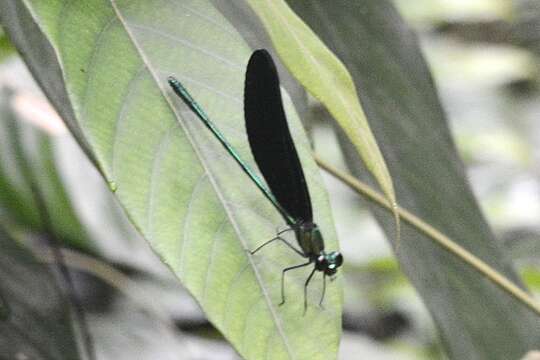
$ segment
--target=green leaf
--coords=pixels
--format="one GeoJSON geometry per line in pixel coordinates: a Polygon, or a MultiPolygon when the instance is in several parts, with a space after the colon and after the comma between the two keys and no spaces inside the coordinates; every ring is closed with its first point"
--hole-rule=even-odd
{"type": "MultiPolygon", "coordinates": [[[[94,1],[81,2],[37,1],[2,3],[0,15],[3,24],[47,95],[90,157],[99,168],[133,223],[198,301],[210,319],[231,342],[244,358],[295,359],[328,359],[336,356],[341,324],[342,283],[338,280],[328,285],[324,310],[317,307],[322,285],[320,279],[314,279],[308,291],[309,310],[303,317],[303,285],[310,269],[298,270],[286,278],[287,303],[280,307],[280,278],[283,267],[299,264],[305,261],[280,244],[272,245],[253,256],[248,252],[275,235],[275,228],[284,222],[208,132],[171,92],[165,79],[172,74],[179,78],[248,162],[253,164],[244,131],[242,101],[244,69],[251,51],[230,23],[207,1],[184,1],[180,3],[165,1],[94,1]]],[[[328,201],[305,135],[289,99],[285,96],[286,110],[313,199],[316,220],[323,232],[328,249],[337,247],[328,201]]]]}
{"type": "Polygon", "coordinates": [[[343,64],[288,6],[284,0],[267,1],[261,0],[248,0],[249,4],[261,19],[276,49],[287,68],[309,92],[323,104],[338,123],[353,144],[368,170],[372,173],[391,204],[395,204],[395,195],[391,177],[376,141],[371,131],[362,107],[359,102],[357,92],[352,78],[343,64]]]}
{"type": "Polygon", "coordinates": [[[69,310],[69,305],[56,283],[55,277],[48,267],[38,261],[0,226],[0,293],[0,352],[5,359],[79,359],[76,337],[73,331],[69,310]]]}
{"type": "MultiPolygon", "coordinates": [[[[506,255],[502,253],[482,215],[467,182],[462,164],[457,154],[431,78],[413,35],[388,1],[370,0],[355,3],[344,0],[331,1],[290,2],[292,7],[343,60],[353,75],[373,130],[385,156],[396,186],[398,203],[447,235],[515,282],[521,284],[506,255]]],[[[454,256],[446,252],[411,226],[403,224],[402,240],[398,255],[401,266],[420,294],[434,319],[450,359],[517,359],[540,343],[540,319],[521,303],[511,297],[454,256]]],[[[344,141],[353,171],[364,179],[370,178],[353,149],[344,141]]],[[[388,213],[374,206],[373,211],[389,238],[393,232],[393,222],[388,213]]]]}
{"type": "Polygon", "coordinates": [[[2,28],[0,26],[0,61],[4,60],[5,59],[11,55],[15,54],[15,49],[5,34],[2,28]]]}
{"type": "Polygon", "coordinates": [[[12,91],[5,90],[0,92],[0,183],[2,191],[0,191],[0,209],[4,215],[3,221],[15,226],[39,232],[44,230],[35,199],[33,188],[38,189],[43,196],[45,209],[51,218],[52,228],[55,237],[61,240],[66,245],[90,252],[94,250],[73,207],[61,176],[53,137],[45,131],[25,120],[15,113],[12,107],[15,97],[12,91]]]}

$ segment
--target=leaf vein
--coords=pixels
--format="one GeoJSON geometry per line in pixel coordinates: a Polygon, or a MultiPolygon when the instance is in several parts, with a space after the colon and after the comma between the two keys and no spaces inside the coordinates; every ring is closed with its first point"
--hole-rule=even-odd
{"type": "Polygon", "coordinates": [[[149,26],[131,23],[130,26],[137,29],[145,31],[154,33],[162,37],[182,45],[193,50],[201,53],[208,56],[213,59],[218,61],[233,68],[239,69],[243,69],[243,66],[221,56],[213,52],[207,50],[203,48],[197,46],[193,44],[187,40],[178,38],[177,36],[174,36],[165,32],[149,26]]]}

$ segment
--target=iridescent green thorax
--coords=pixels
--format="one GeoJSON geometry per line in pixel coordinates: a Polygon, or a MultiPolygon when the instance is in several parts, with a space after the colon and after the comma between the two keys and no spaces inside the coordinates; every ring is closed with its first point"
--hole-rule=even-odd
{"type": "Polygon", "coordinates": [[[301,222],[294,228],[295,232],[298,243],[305,255],[309,258],[314,258],[319,254],[324,251],[324,241],[321,233],[318,227],[315,223],[309,222],[301,222]]]}
{"type": "Polygon", "coordinates": [[[324,272],[327,275],[334,275],[343,262],[343,257],[340,252],[334,251],[327,253],[324,251],[324,241],[321,233],[316,223],[306,222],[304,223],[300,223],[295,229],[296,237],[301,248],[304,253],[311,261],[315,262],[315,266],[316,270],[324,272]]]}

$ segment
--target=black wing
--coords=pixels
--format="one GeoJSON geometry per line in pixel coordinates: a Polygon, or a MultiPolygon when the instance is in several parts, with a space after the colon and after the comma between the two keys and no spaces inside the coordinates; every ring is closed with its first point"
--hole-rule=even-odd
{"type": "Polygon", "coordinates": [[[310,197],[301,165],[292,139],[289,130],[282,102],[278,74],[274,63],[269,53],[265,49],[254,51],[249,61],[246,72],[244,99],[244,106],[246,127],[249,143],[255,160],[271,191],[281,205],[294,219],[311,222],[313,217],[310,197]]]}

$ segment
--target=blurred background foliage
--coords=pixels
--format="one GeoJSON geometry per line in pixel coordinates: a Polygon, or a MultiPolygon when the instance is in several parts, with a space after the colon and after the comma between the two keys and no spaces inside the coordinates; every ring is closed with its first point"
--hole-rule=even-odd
{"type": "MultiPolygon", "coordinates": [[[[2,239],[12,238],[29,246],[36,257],[47,261],[47,251],[39,235],[43,231],[28,182],[36,182],[44,195],[46,207],[62,207],[63,218],[53,219],[54,233],[73,253],[65,258],[69,267],[76,270],[77,287],[89,317],[91,331],[100,358],[177,358],[180,352],[187,359],[236,359],[237,355],[211,326],[192,299],[185,293],[128,222],[96,171],[60,123],[51,115],[46,102],[0,29],[0,159],[0,206],[2,239]],[[24,108],[38,109],[28,115],[24,108]]],[[[468,175],[480,204],[498,238],[507,250],[530,289],[538,295],[540,287],[540,115],[540,2],[533,0],[394,0],[404,19],[416,30],[429,64],[461,155],[467,166],[468,175]]],[[[326,176],[341,245],[346,256],[346,300],[341,358],[348,359],[352,353],[373,359],[445,359],[432,322],[421,301],[400,271],[387,241],[360,199],[345,186],[326,176]]],[[[314,123],[311,131],[316,151],[335,164],[344,164],[332,127],[322,121],[314,123]]],[[[0,327],[0,335],[9,330],[4,322],[0,327]]],[[[312,103],[313,113],[320,111],[318,104],[312,103]]]]}
{"type": "MultiPolygon", "coordinates": [[[[395,4],[404,18],[416,32],[436,83],[458,150],[467,167],[468,176],[481,207],[497,237],[508,251],[524,280],[532,291],[538,294],[540,269],[540,184],[539,180],[540,102],[540,2],[533,0],[412,0],[396,0],[395,4]]],[[[358,285],[358,292],[377,294],[375,302],[366,306],[378,309],[400,309],[410,325],[401,334],[398,341],[392,340],[385,342],[390,348],[404,350],[415,358],[443,358],[429,319],[420,302],[407,285],[407,281],[391,270],[398,271],[386,242],[369,215],[365,214],[366,225],[357,222],[358,214],[350,213],[354,205],[338,206],[338,202],[352,201],[348,190],[336,185],[340,195],[333,194],[339,237],[347,253],[367,255],[360,260],[354,282],[358,285]],[[355,233],[369,239],[369,249],[347,250],[346,246],[361,246],[358,242],[347,241],[355,233]],[[383,272],[380,264],[385,264],[383,272]]],[[[352,300],[351,292],[345,295],[352,300]]]]}

